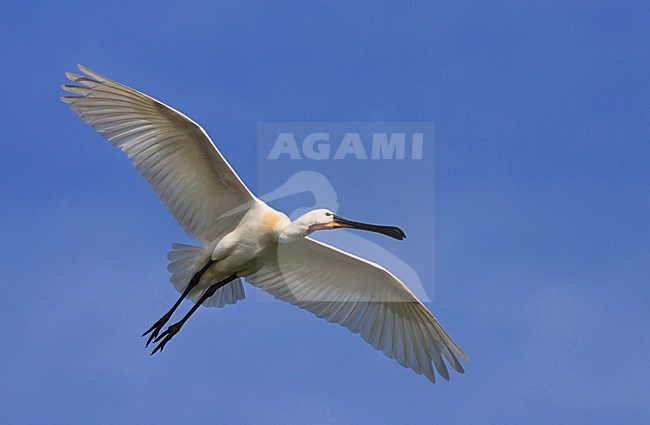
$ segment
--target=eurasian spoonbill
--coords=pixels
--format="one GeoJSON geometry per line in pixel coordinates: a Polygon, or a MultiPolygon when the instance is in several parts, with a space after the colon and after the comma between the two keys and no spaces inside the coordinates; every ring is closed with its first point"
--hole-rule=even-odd
{"type": "Polygon", "coordinates": [[[442,377],[449,380],[449,373],[443,358],[458,372],[464,372],[458,357],[467,360],[467,356],[449,336],[431,313],[400,280],[380,266],[308,237],[314,231],[341,228],[349,228],[377,232],[402,241],[406,236],[399,227],[367,224],[344,219],[325,209],[312,210],[292,222],[285,214],[273,209],[253,195],[222,156],[203,129],[185,115],[147,95],[111,80],[80,65],[79,69],[86,75],[65,74],[75,84],[62,87],[74,95],[61,98],[84,120],[115,146],[123,150],[189,236],[202,243],[202,247],[174,243],[168,257],[172,283],[182,295],[168,311],[142,335],[149,335],[147,346],[153,341],[158,343],[152,354],[162,350],[200,305],[221,307],[245,298],[242,278],[279,299],[296,305],[320,317],[348,328],[374,347],[435,383],[434,366],[442,377]],[[185,298],[189,298],[195,303],[184,317],[160,333],[185,298]]]}

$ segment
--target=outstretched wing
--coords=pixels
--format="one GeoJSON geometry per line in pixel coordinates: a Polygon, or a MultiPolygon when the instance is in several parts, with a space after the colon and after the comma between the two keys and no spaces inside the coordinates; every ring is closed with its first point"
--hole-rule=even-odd
{"type": "Polygon", "coordinates": [[[103,137],[126,153],[136,168],[149,183],[177,221],[192,238],[205,243],[212,241],[221,233],[233,226],[256,200],[234,171],[222,156],[203,129],[188,117],[168,106],[145,94],[113,81],[80,65],[78,66],[85,76],[67,73],[67,77],[77,84],[63,85],[63,89],[75,95],[62,97],[80,117],[98,131],[103,137]]]}
{"type": "Polygon", "coordinates": [[[457,371],[463,373],[464,369],[457,356],[468,361],[467,356],[447,334],[437,320],[401,281],[380,266],[309,238],[297,242],[278,246],[277,258],[272,258],[256,273],[246,278],[251,284],[268,292],[278,299],[289,302],[333,323],[337,323],[360,335],[367,342],[404,366],[426,376],[430,381],[436,382],[432,363],[443,378],[449,380],[449,373],[443,358],[457,371]]]}

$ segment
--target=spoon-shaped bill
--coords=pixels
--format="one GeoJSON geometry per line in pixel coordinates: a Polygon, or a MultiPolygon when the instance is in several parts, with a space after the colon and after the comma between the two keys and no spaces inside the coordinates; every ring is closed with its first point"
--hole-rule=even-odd
{"type": "Polygon", "coordinates": [[[406,237],[405,233],[399,228],[395,226],[387,226],[370,224],[358,222],[353,221],[342,218],[338,216],[334,216],[334,223],[340,227],[354,228],[355,229],[370,231],[383,234],[396,239],[401,240],[405,239],[406,237]]]}

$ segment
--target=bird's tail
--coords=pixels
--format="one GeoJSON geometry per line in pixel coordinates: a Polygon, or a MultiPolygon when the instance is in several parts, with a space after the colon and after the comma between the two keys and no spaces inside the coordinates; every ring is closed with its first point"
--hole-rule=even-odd
{"type": "MultiPolygon", "coordinates": [[[[203,265],[201,257],[205,256],[205,248],[196,246],[179,243],[174,243],[171,250],[167,256],[170,262],[167,268],[171,272],[170,280],[178,292],[182,293],[196,272],[200,270],[203,265]]],[[[241,279],[237,279],[217,290],[203,305],[207,307],[222,307],[226,304],[233,304],[246,297],[241,279]]],[[[196,303],[204,291],[191,292],[188,298],[196,303]]]]}

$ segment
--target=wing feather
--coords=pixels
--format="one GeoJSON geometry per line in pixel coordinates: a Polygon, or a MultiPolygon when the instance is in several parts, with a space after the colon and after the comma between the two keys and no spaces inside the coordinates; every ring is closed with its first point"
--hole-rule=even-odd
{"type": "Polygon", "coordinates": [[[243,215],[257,200],[226,161],[201,127],[185,115],[145,94],[109,79],[80,65],[80,69],[84,75],[66,73],[67,78],[76,84],[64,84],[63,89],[74,95],[61,98],[86,122],[94,128],[113,145],[124,151],[142,176],[146,179],[177,221],[192,238],[207,244],[233,228],[243,215]]]}
{"type": "Polygon", "coordinates": [[[380,266],[311,239],[307,238],[295,243],[282,245],[257,273],[247,277],[249,282],[276,297],[305,309],[320,317],[343,326],[360,335],[368,343],[402,365],[426,376],[430,381],[435,382],[434,367],[444,379],[449,380],[449,372],[444,359],[458,372],[463,373],[463,368],[457,357],[468,360],[467,356],[450,338],[435,318],[404,284],[380,266]]]}

